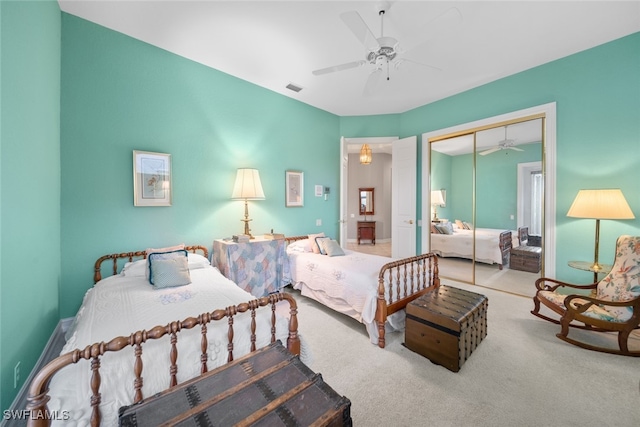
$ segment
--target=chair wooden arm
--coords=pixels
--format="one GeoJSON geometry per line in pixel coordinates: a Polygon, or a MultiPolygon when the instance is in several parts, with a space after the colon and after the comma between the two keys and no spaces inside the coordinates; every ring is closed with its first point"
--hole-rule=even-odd
{"type": "Polygon", "coordinates": [[[592,305],[604,306],[633,307],[634,312],[638,311],[640,314],[640,297],[626,301],[608,301],[597,299],[597,298],[585,295],[576,295],[568,295],[564,301],[564,304],[567,310],[580,314],[586,311],[592,305]],[[588,301],[588,303],[582,304],[571,305],[571,300],[578,299],[588,301]]]}
{"type": "Polygon", "coordinates": [[[594,283],[586,285],[579,285],[563,282],[555,279],[542,277],[536,280],[535,285],[537,290],[546,290],[552,292],[561,287],[567,287],[575,289],[584,289],[582,290],[596,289],[598,284],[599,283],[594,283]],[[545,283],[548,282],[556,284],[553,287],[545,283]]]}

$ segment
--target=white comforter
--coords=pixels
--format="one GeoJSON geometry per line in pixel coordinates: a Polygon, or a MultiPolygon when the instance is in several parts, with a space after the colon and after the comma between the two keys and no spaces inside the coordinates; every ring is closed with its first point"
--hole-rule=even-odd
{"type": "MultiPolygon", "coordinates": [[[[255,298],[224,277],[215,267],[207,267],[190,271],[192,283],[185,286],[157,290],[151,287],[144,277],[113,276],[101,281],[86,293],[83,303],[75,319],[72,334],[62,351],[64,353],[97,342],[110,340],[117,336],[126,336],[135,331],[154,327],[251,300],[255,298]]],[[[65,368],[51,381],[49,410],[69,411],[70,420],[64,421],[64,425],[89,425],[90,409],[90,364],[84,360],[76,364],[65,368]]],[[[117,425],[117,412],[119,407],[133,403],[133,374],[134,351],[131,346],[116,353],[108,353],[101,358],[101,385],[103,425],[117,425]]],[[[143,394],[145,398],[169,387],[169,336],[143,344],[143,394]]],[[[178,382],[197,376],[200,371],[200,326],[178,333],[178,382]]],[[[208,327],[209,358],[208,369],[227,363],[227,320],[211,322],[208,327]]],[[[235,316],[234,327],[234,358],[250,352],[250,312],[235,316]]],[[[264,346],[270,342],[270,322],[271,310],[264,308],[257,311],[257,348],[264,346]]],[[[277,328],[277,336],[285,345],[288,332],[287,319],[279,318],[277,328]]]]}
{"type": "MultiPolygon", "coordinates": [[[[456,257],[468,259],[472,259],[473,255],[473,230],[456,229],[451,235],[431,233],[431,252],[443,257],[456,257]]],[[[476,261],[491,264],[502,264],[502,255],[499,246],[499,235],[506,230],[477,228],[475,231],[476,253],[476,261]]],[[[517,247],[517,232],[512,231],[512,244],[517,247]]]]}
{"type": "MultiPolygon", "coordinates": [[[[365,324],[372,343],[377,344],[378,332],[375,318],[377,299],[378,277],[381,267],[394,259],[380,256],[361,253],[344,249],[345,256],[337,256],[331,257],[310,252],[288,251],[291,273],[291,278],[295,288],[302,290],[302,295],[312,297],[332,309],[348,315],[365,324]]],[[[388,324],[391,330],[396,330],[404,328],[404,311],[399,311],[388,318],[388,324]]]]}

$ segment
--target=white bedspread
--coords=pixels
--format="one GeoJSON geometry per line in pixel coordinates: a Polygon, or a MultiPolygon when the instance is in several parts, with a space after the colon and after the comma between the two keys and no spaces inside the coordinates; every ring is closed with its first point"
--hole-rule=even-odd
{"type": "MultiPolygon", "coordinates": [[[[381,269],[386,263],[393,261],[391,258],[361,253],[344,249],[345,256],[337,256],[331,257],[310,252],[288,251],[291,271],[291,278],[295,288],[302,290],[302,295],[311,297],[332,309],[348,315],[365,324],[372,343],[377,344],[378,334],[375,318],[377,299],[378,276],[381,269]]],[[[404,311],[400,311],[387,318],[391,330],[403,329],[404,325],[404,311]]]]}
{"type": "MultiPolygon", "coordinates": [[[[128,336],[132,332],[168,323],[251,300],[255,298],[227,279],[213,266],[190,271],[192,283],[185,286],[157,290],[151,287],[144,277],[128,277],[117,275],[104,279],[87,292],[73,326],[75,330],[60,354],[97,342],[110,340],[117,336],[128,336]]],[[[131,346],[116,353],[108,353],[101,358],[101,383],[103,425],[117,425],[117,412],[119,407],[133,403],[133,374],[134,351],[131,346]]],[[[90,363],[83,361],[65,368],[51,381],[49,409],[70,411],[71,420],[64,421],[64,425],[89,425],[90,407],[90,363]]],[[[169,336],[143,344],[143,394],[145,398],[169,387],[169,336]]],[[[178,334],[178,382],[197,376],[200,371],[200,326],[183,331],[178,334]]],[[[208,370],[226,363],[228,323],[225,319],[208,324],[209,356],[208,370]]],[[[250,312],[234,316],[234,358],[240,357],[250,351],[250,312]]],[[[265,307],[257,310],[257,348],[264,346],[270,342],[270,322],[271,310],[265,307]]],[[[279,318],[277,328],[277,336],[285,345],[288,332],[287,319],[279,318]]]]}
{"type": "MultiPolygon", "coordinates": [[[[473,259],[473,230],[454,229],[453,235],[431,233],[431,252],[443,257],[456,257],[468,259],[473,259]]],[[[476,242],[476,261],[491,264],[502,264],[502,255],[499,246],[499,236],[504,230],[479,228],[475,230],[476,242]]],[[[517,232],[512,231],[512,244],[517,247],[517,232]]]]}

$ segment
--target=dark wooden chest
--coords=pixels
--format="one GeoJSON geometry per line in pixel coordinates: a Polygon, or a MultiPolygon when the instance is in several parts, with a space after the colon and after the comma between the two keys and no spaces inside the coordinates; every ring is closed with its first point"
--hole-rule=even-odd
{"type": "Polygon", "coordinates": [[[300,361],[298,357],[292,355],[278,342],[250,354],[134,405],[120,409],[120,426],[157,426],[162,425],[205,426],[352,426],[349,399],[339,395],[316,374],[300,361]]]}
{"type": "Polygon", "coordinates": [[[433,362],[442,366],[454,372],[458,372],[463,365],[487,334],[487,316],[488,300],[486,296],[445,285],[441,286],[406,305],[406,314],[405,345],[410,349],[428,358],[433,362]]]}
{"type": "Polygon", "coordinates": [[[542,251],[541,247],[533,246],[519,246],[511,250],[511,259],[510,268],[517,270],[538,273],[541,268],[541,257],[542,251]]]}

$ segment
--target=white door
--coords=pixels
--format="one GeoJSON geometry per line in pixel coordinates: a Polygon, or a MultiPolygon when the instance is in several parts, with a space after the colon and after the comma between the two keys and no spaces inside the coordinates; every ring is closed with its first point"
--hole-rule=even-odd
{"type": "Polygon", "coordinates": [[[340,181],[341,196],[340,201],[340,222],[339,226],[340,238],[340,243],[343,248],[347,248],[347,212],[348,204],[346,198],[348,194],[348,151],[347,142],[344,137],[341,137],[341,149],[340,151],[341,155],[340,168],[341,166],[340,181]]]}
{"type": "Polygon", "coordinates": [[[405,138],[392,142],[392,258],[403,258],[416,255],[416,210],[417,136],[405,138]]]}

